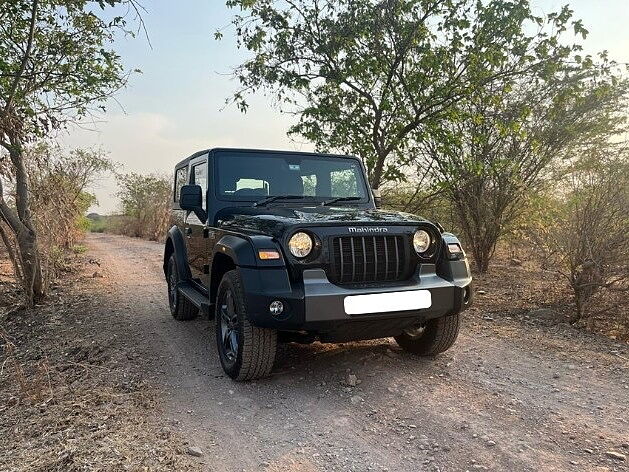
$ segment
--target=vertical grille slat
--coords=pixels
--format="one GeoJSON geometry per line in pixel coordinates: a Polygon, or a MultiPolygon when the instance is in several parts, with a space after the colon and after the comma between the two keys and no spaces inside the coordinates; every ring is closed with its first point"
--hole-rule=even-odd
{"type": "Polygon", "coordinates": [[[389,259],[387,238],[386,235],[383,239],[384,241],[384,245],[385,265],[385,280],[388,280],[389,268],[389,259]]]}
{"type": "Polygon", "coordinates": [[[362,237],[361,240],[362,244],[363,256],[363,281],[367,281],[367,255],[366,248],[365,237],[362,237]]]}
{"type": "Polygon", "coordinates": [[[397,238],[396,237],[394,241],[395,247],[395,251],[396,255],[395,259],[396,263],[395,277],[397,278],[399,276],[399,272],[400,266],[398,242],[397,238]]]}
{"type": "Polygon", "coordinates": [[[378,262],[377,245],[376,238],[374,235],[373,240],[373,244],[374,262],[373,281],[377,281],[378,267],[378,262]]]}
{"type": "Polygon", "coordinates": [[[333,257],[332,270],[329,277],[332,282],[342,284],[369,282],[392,281],[401,280],[409,274],[410,259],[405,236],[377,235],[379,236],[345,236],[332,238],[332,253],[333,257]]]}
{"type": "Polygon", "coordinates": [[[350,239],[351,246],[352,266],[352,282],[355,282],[356,270],[355,252],[354,247],[354,237],[350,239]]]}
{"type": "Polygon", "coordinates": [[[343,243],[339,240],[336,241],[339,243],[340,263],[340,276],[342,280],[344,277],[344,257],[342,248],[341,244],[343,243]]]}

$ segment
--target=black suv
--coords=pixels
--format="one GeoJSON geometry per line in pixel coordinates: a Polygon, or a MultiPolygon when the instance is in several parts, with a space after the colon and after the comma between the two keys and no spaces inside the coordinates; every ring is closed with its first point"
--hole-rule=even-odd
{"type": "Polygon", "coordinates": [[[336,342],[393,337],[403,349],[419,355],[436,355],[454,344],[460,325],[459,313],[471,303],[471,278],[467,259],[457,238],[437,225],[411,214],[377,209],[374,194],[368,186],[362,162],[356,157],[310,153],[233,149],[215,149],[198,152],[176,165],[173,195],[173,224],[166,238],[164,263],[171,313],[178,320],[194,319],[200,311],[215,317],[217,347],[223,370],[236,381],[265,377],[271,372],[278,342],[336,342]]]}

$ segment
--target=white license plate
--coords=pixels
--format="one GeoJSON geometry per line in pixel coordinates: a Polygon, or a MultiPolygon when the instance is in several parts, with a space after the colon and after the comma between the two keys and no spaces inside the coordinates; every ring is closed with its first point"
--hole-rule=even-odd
{"type": "Polygon", "coordinates": [[[422,309],[428,308],[432,305],[431,293],[427,290],[413,290],[409,291],[372,294],[347,296],[344,300],[345,313],[350,315],[402,311],[422,309]]]}

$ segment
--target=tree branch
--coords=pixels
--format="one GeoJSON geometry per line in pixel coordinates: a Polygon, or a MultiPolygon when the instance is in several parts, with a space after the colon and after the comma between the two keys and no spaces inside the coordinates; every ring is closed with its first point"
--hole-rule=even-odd
{"type": "Polygon", "coordinates": [[[37,19],[37,14],[38,0],[33,0],[28,40],[26,49],[22,59],[19,71],[15,77],[10,89],[9,96],[8,94],[3,115],[6,116],[12,105],[19,83],[19,82],[23,75],[30,56],[34,39],[35,27],[37,19]]]}

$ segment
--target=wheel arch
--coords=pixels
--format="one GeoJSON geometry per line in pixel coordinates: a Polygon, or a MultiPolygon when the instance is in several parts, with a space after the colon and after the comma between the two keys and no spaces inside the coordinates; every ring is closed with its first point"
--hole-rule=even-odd
{"type": "Polygon", "coordinates": [[[168,232],[164,250],[163,269],[165,275],[167,275],[168,267],[168,262],[173,254],[175,255],[177,270],[179,274],[179,280],[190,280],[192,277],[188,262],[186,246],[181,232],[177,226],[173,226],[168,232]]]}
{"type": "Polygon", "coordinates": [[[210,280],[209,295],[210,303],[214,303],[218,292],[218,288],[225,273],[229,272],[231,270],[237,269],[237,266],[233,258],[229,255],[218,251],[214,256],[212,262],[212,266],[210,272],[210,280]]]}
{"type": "MultiPolygon", "coordinates": [[[[283,256],[278,259],[262,260],[257,257],[258,250],[275,249],[282,255],[281,248],[270,236],[256,235],[252,236],[230,233],[222,235],[214,247],[210,272],[209,296],[211,304],[215,302],[218,288],[225,273],[234,269],[251,269],[262,270],[266,268],[286,268],[283,256]]],[[[245,276],[241,282],[245,285],[245,276]]],[[[247,279],[247,283],[252,281],[247,279]]]]}
{"type": "Polygon", "coordinates": [[[257,261],[254,252],[254,247],[250,238],[243,236],[232,234],[226,234],[221,237],[216,244],[214,250],[214,255],[213,259],[220,254],[223,255],[229,256],[236,266],[248,266],[252,267],[257,265],[257,261]]]}

